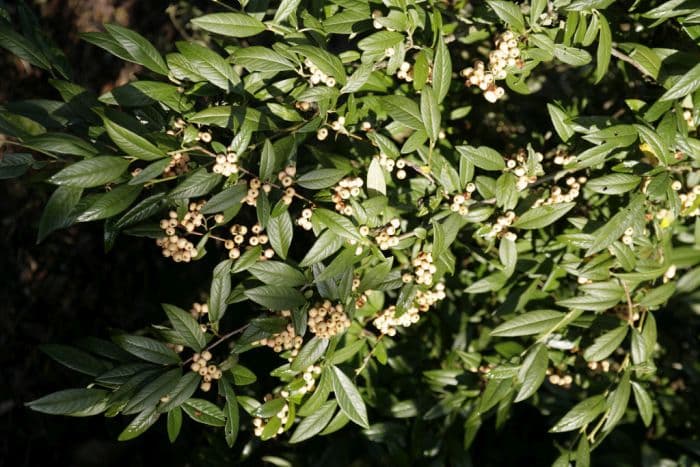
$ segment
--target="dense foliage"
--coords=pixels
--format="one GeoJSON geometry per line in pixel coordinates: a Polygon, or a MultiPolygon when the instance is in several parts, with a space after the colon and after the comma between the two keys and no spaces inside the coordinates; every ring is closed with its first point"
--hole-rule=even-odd
{"type": "Polygon", "coordinates": [[[27,9],[0,13],[0,45],[32,65],[48,71],[61,100],[40,99],[7,103],[0,108],[0,129],[13,149],[0,160],[1,178],[19,177],[29,171],[56,187],[40,220],[38,238],[80,222],[104,221],[105,248],[158,248],[175,269],[216,256],[207,298],[199,303],[163,304],[163,320],[143,330],[113,330],[109,339],[82,339],[75,346],[52,344],[43,349],[51,358],[91,378],[88,385],[56,392],[28,403],[29,408],[48,414],[130,416],[120,440],[134,439],[162,419],[173,443],[187,420],[214,426],[239,458],[251,457],[262,441],[276,439],[280,464],[289,445],[342,430],[355,432],[372,445],[372,456],[406,466],[428,458],[440,464],[469,465],[467,452],[480,430],[504,427],[517,405],[530,405],[548,421],[554,448],[542,464],[589,466],[590,452],[621,427],[648,426],[647,437],[666,439],[679,463],[699,453],[698,420],[684,386],[699,378],[695,333],[662,322],[664,313],[696,319],[700,273],[700,139],[696,139],[700,116],[700,11],[692,1],[618,3],[607,0],[455,3],[345,0],[329,2],[282,0],[280,4],[255,1],[193,16],[189,39],[164,56],[139,33],[113,24],[82,39],[143,68],[140,79],[99,96],[75,83],[62,53],[43,35],[27,9]]]}

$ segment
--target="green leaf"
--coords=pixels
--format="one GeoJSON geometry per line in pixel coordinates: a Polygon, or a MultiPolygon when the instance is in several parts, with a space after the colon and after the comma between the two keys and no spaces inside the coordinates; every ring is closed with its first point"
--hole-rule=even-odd
{"type": "Polygon", "coordinates": [[[176,332],[187,346],[198,352],[202,350],[206,344],[206,338],[197,321],[193,318],[191,314],[173,305],[167,304],[162,304],[163,309],[176,332]]]}
{"type": "Polygon", "coordinates": [[[146,385],[138,391],[135,395],[131,396],[128,402],[122,410],[122,414],[132,414],[156,407],[161,397],[169,393],[177,384],[181,377],[181,373],[180,369],[173,369],[162,374],[157,378],[146,385]]]}
{"type": "Polygon", "coordinates": [[[349,378],[337,367],[332,365],[332,386],[339,406],[343,413],[347,415],[350,420],[364,428],[369,428],[369,424],[367,416],[366,406],[358,390],[349,378]]]}
{"type": "Polygon", "coordinates": [[[355,225],[347,218],[335,212],[322,208],[313,209],[312,219],[317,221],[338,236],[341,237],[354,240],[360,240],[362,239],[355,225]]]}
{"type": "Polygon", "coordinates": [[[625,324],[603,334],[596,339],[592,345],[585,349],[583,356],[588,361],[600,361],[606,358],[618,348],[626,336],[628,331],[628,326],[625,324]]]}
{"type": "Polygon", "coordinates": [[[266,139],[264,143],[263,149],[261,155],[259,177],[263,180],[269,180],[272,175],[275,165],[276,160],[275,155],[274,149],[269,139],[266,139]]]}
{"type": "Polygon", "coordinates": [[[567,202],[565,203],[559,203],[541,206],[533,208],[527,211],[513,223],[513,227],[524,229],[536,229],[545,227],[551,225],[569,212],[572,208],[576,206],[576,202],[567,202]]]}
{"type": "Polygon", "coordinates": [[[439,109],[439,104],[431,86],[427,85],[421,90],[421,106],[420,104],[421,119],[429,137],[433,142],[437,141],[440,131],[441,117],[439,109]]]}
{"type": "Polygon", "coordinates": [[[664,165],[669,165],[673,163],[674,159],[669,153],[668,149],[664,141],[657,132],[643,125],[634,125],[639,135],[640,139],[650,147],[651,151],[658,160],[664,165]]]}
{"type": "Polygon", "coordinates": [[[20,177],[25,174],[35,161],[31,154],[21,153],[6,153],[0,160],[0,180],[20,177]]]}
{"type": "Polygon", "coordinates": [[[128,161],[119,157],[107,156],[99,156],[74,163],[69,165],[51,177],[49,181],[57,185],[64,185],[85,188],[94,187],[104,185],[118,178],[121,174],[125,172],[129,164],[128,161]]]}
{"type": "Polygon", "coordinates": [[[597,230],[594,234],[594,241],[586,253],[587,257],[606,248],[623,235],[624,231],[638,219],[643,216],[645,201],[644,195],[638,194],[632,197],[628,206],[622,209],[616,214],[602,227],[597,230]]]}
{"type": "Polygon", "coordinates": [[[293,63],[278,53],[266,47],[255,46],[238,49],[235,53],[234,58],[235,63],[243,67],[252,72],[273,72],[292,71],[296,68],[293,63]]]}
{"type": "Polygon", "coordinates": [[[119,335],[113,337],[114,342],[129,353],[139,358],[153,363],[162,364],[176,364],[180,362],[179,356],[171,349],[161,342],[155,340],[147,337],[130,335],[119,335]]]}
{"type": "Polygon", "coordinates": [[[288,211],[283,211],[282,213],[276,216],[272,217],[268,220],[267,230],[271,247],[282,259],[286,259],[289,248],[292,242],[294,231],[291,217],[288,211]]]}
{"type": "Polygon", "coordinates": [[[257,380],[257,376],[250,370],[243,365],[237,364],[230,370],[232,375],[234,379],[234,384],[238,386],[247,385],[254,383],[257,380]]]}
{"type": "Polygon", "coordinates": [[[650,426],[653,416],[653,402],[647,391],[637,382],[631,382],[636,404],[643,422],[646,427],[650,426]]]}
{"type": "Polygon", "coordinates": [[[355,92],[359,90],[366,84],[374,70],[374,66],[370,63],[364,63],[359,66],[348,79],[347,83],[343,86],[340,92],[344,94],[351,93],[355,92]]]}
{"type": "MultiPolygon", "coordinates": [[[[94,146],[80,138],[72,135],[60,133],[45,133],[43,134],[27,138],[23,141],[29,147],[54,153],[79,156],[88,158],[97,155],[98,151],[94,146]]],[[[10,155],[5,156],[4,162],[10,155]]]]}
{"type": "Polygon", "coordinates": [[[499,245],[499,258],[504,267],[504,274],[509,277],[513,274],[517,261],[517,249],[514,241],[507,238],[501,238],[499,245]]]}
{"type": "Polygon", "coordinates": [[[548,331],[558,324],[564,318],[565,314],[561,312],[553,310],[536,310],[519,315],[501,324],[491,331],[491,336],[506,337],[512,337],[538,334],[543,332],[548,331]]]}
{"type": "Polygon", "coordinates": [[[568,123],[569,116],[562,110],[558,107],[552,104],[547,104],[547,108],[555,130],[558,135],[563,142],[567,142],[575,133],[572,125],[568,123]]]}
{"type": "Polygon", "coordinates": [[[307,282],[304,274],[297,269],[283,262],[275,261],[266,261],[256,263],[247,270],[257,279],[266,284],[273,285],[277,285],[289,287],[295,287],[303,285],[307,282]]]}
{"type": "Polygon", "coordinates": [[[628,405],[630,394],[630,372],[626,371],[623,375],[616,389],[608,396],[607,401],[608,416],[603,427],[603,432],[610,432],[622,418],[628,405]]]}
{"type": "Polygon", "coordinates": [[[78,187],[70,186],[60,186],[54,192],[50,198],[43,212],[39,223],[37,243],[41,242],[53,231],[67,227],[73,223],[74,219],[71,214],[78,203],[82,195],[83,189],[78,187]]]}
{"type": "Polygon", "coordinates": [[[597,57],[594,82],[597,83],[604,77],[608,69],[610,61],[612,48],[612,36],[609,24],[605,17],[601,14],[598,15],[599,21],[599,41],[597,51],[597,57]]]}
{"type": "Polygon", "coordinates": [[[105,390],[89,388],[82,388],[78,389],[69,389],[55,392],[25,404],[33,410],[43,413],[57,415],[63,415],[79,417],[96,415],[106,410],[109,393],[105,390]]]}
{"type": "Polygon", "coordinates": [[[265,285],[246,290],[244,293],[247,298],[271,310],[283,310],[297,308],[307,302],[303,295],[296,289],[289,287],[270,285],[265,285]]]}
{"type": "Polygon", "coordinates": [[[562,62],[576,67],[588,64],[592,59],[591,55],[584,50],[566,46],[559,44],[555,45],[554,53],[555,57],[562,62]]]}
{"type": "Polygon", "coordinates": [[[512,381],[508,379],[499,379],[493,378],[488,381],[480,399],[478,407],[478,413],[483,414],[495,406],[511,392],[512,386],[512,381]]]}
{"type": "Polygon", "coordinates": [[[324,403],[319,409],[315,411],[309,416],[302,420],[291,437],[290,439],[290,443],[298,443],[313,437],[324,429],[331,419],[335,411],[337,404],[335,400],[331,400],[324,403]]]}
{"type": "Polygon", "coordinates": [[[452,77],[452,64],[450,54],[446,44],[444,38],[440,37],[437,41],[435,56],[432,73],[432,81],[435,95],[438,103],[441,103],[447,95],[449,90],[452,77]]]}
{"type": "Polygon", "coordinates": [[[589,180],[585,186],[589,189],[597,193],[609,195],[616,195],[625,193],[632,190],[638,186],[641,180],[639,176],[628,174],[609,174],[593,179],[589,180]]]}
{"type": "Polygon", "coordinates": [[[367,180],[366,185],[368,190],[372,190],[379,194],[386,195],[386,186],[385,175],[378,158],[374,157],[368,168],[367,176],[367,180]]]}
{"type": "Polygon", "coordinates": [[[195,43],[183,42],[177,42],[177,48],[200,77],[225,91],[231,91],[235,85],[240,82],[240,78],[234,71],[230,63],[214,51],[195,43]]]}
{"type": "Polygon", "coordinates": [[[160,159],[166,157],[165,153],[145,138],[124,127],[121,126],[105,117],[103,120],[106,131],[115,144],[128,155],[147,161],[160,159]]]}
{"type": "Polygon", "coordinates": [[[425,130],[420,109],[416,102],[409,98],[404,96],[394,95],[386,96],[381,100],[388,113],[393,119],[409,128],[417,130],[425,130]]]}
{"type": "Polygon", "coordinates": [[[223,411],[216,405],[204,399],[192,398],[182,404],[182,408],[192,420],[207,425],[220,427],[225,425],[225,417],[223,411]]]}
{"type": "Polygon", "coordinates": [[[208,172],[206,168],[201,168],[193,173],[171,191],[168,195],[170,199],[184,199],[202,196],[212,191],[221,181],[221,176],[218,174],[208,172]]]}
{"type": "Polygon", "coordinates": [[[246,14],[230,12],[226,13],[215,13],[194,18],[191,22],[198,27],[203,30],[228,37],[241,38],[257,35],[266,30],[266,26],[261,21],[246,14]]]}
{"type": "Polygon", "coordinates": [[[322,72],[329,76],[334,78],[341,86],[346,84],[346,76],[344,67],[342,62],[337,56],[317,47],[304,45],[294,47],[294,51],[300,54],[302,57],[307,58],[322,72]]]}
{"type": "Polygon", "coordinates": [[[147,409],[137,415],[132,421],[121,433],[118,438],[119,441],[125,441],[133,439],[139,436],[149,429],[157,420],[159,418],[160,414],[156,412],[154,408],[147,409]]]}
{"type": "Polygon", "coordinates": [[[217,322],[223,317],[227,307],[226,301],[231,291],[231,260],[224,260],[217,265],[213,272],[213,276],[210,288],[209,305],[209,318],[210,322],[217,322]]]}
{"type": "Polygon", "coordinates": [[[37,45],[11,29],[8,23],[3,20],[0,24],[0,47],[6,49],[21,59],[25,60],[31,64],[40,68],[47,70],[51,70],[51,62],[37,45]]]}
{"type": "Polygon", "coordinates": [[[382,30],[365,37],[357,43],[358,48],[363,51],[373,53],[379,53],[383,54],[386,49],[392,48],[404,41],[404,35],[396,31],[382,30]]]}
{"type": "Polygon", "coordinates": [[[98,195],[92,203],[77,217],[77,221],[82,222],[86,222],[109,218],[118,214],[126,209],[134,202],[143,188],[138,186],[120,185],[108,192],[98,195]]]}
{"type": "Polygon", "coordinates": [[[284,21],[289,17],[295,14],[302,0],[282,0],[274,15],[273,22],[280,23],[284,21]]]}
{"type": "Polygon", "coordinates": [[[291,370],[298,372],[305,370],[316,362],[325,352],[328,347],[329,340],[315,336],[302,347],[290,366],[291,370]]]}
{"type": "Polygon", "coordinates": [[[228,446],[232,447],[235,443],[240,427],[240,416],[237,398],[233,388],[226,379],[222,379],[219,383],[223,389],[224,396],[226,400],[224,408],[224,414],[226,419],[224,427],[225,438],[228,446]]]}
{"type": "Polygon", "coordinates": [[[80,222],[88,222],[112,217],[128,208],[139,195],[143,187],[138,187],[125,185],[121,185],[106,193],[95,196],[94,199],[84,211],[78,215],[76,220],[80,222]]]}
{"type": "Polygon", "coordinates": [[[521,33],[525,31],[525,24],[523,16],[520,10],[520,7],[513,2],[507,1],[488,0],[487,4],[491,7],[501,20],[505,22],[514,30],[521,33]]]}
{"type": "Polygon", "coordinates": [[[231,187],[224,189],[210,198],[201,210],[202,214],[213,214],[223,212],[241,204],[247,193],[247,183],[239,183],[231,187]]]}
{"type": "Polygon", "coordinates": [[[547,348],[543,345],[539,344],[529,352],[523,362],[518,374],[518,378],[522,385],[514,401],[519,402],[527,399],[533,395],[542,384],[546,375],[547,366],[549,361],[547,348]]]}
{"type": "Polygon", "coordinates": [[[39,348],[54,360],[72,370],[92,376],[96,376],[106,371],[109,367],[105,362],[82,350],[70,346],[55,344],[45,344],[39,348]]]}
{"type": "Polygon", "coordinates": [[[700,62],[682,76],[676,83],[664,93],[659,100],[662,101],[677,99],[692,93],[700,87],[700,62]]]}
{"type": "Polygon", "coordinates": [[[168,68],[163,58],[154,46],[140,34],[126,28],[113,24],[105,24],[104,26],[107,31],[118,44],[128,53],[130,58],[128,60],[142,65],[150,70],[163,75],[168,75],[168,68]]]}
{"type": "Polygon", "coordinates": [[[481,146],[477,148],[470,146],[457,146],[456,148],[464,158],[475,166],[488,171],[501,171],[505,169],[505,162],[502,156],[497,151],[485,146],[481,146]]]}
{"type": "Polygon", "coordinates": [[[604,395],[597,395],[588,398],[577,404],[559,420],[555,426],[549,432],[557,433],[571,431],[578,429],[595,419],[601,413],[605,410],[606,404],[604,395]]]}
{"type": "Polygon", "coordinates": [[[332,186],[342,179],[346,174],[348,170],[325,168],[313,170],[302,175],[297,179],[296,183],[302,187],[314,190],[318,190],[332,186]]]}
{"type": "Polygon", "coordinates": [[[175,442],[180,432],[182,424],[182,411],[178,406],[172,410],[168,412],[167,419],[167,426],[168,438],[171,443],[175,442]]]}
{"type": "Polygon", "coordinates": [[[190,399],[195,392],[200,383],[201,379],[200,374],[190,371],[181,377],[175,386],[165,394],[167,397],[167,401],[163,403],[158,407],[158,411],[161,413],[177,409],[186,401],[190,399]]]}
{"type": "Polygon", "coordinates": [[[580,437],[576,453],[576,467],[590,467],[590,447],[587,436],[585,435],[580,437]]]}

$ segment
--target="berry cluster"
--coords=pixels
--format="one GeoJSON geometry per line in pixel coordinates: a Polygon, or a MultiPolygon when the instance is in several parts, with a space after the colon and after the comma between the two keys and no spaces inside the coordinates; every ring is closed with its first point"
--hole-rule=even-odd
{"type": "Polygon", "coordinates": [[[259,190],[261,189],[267,193],[269,193],[272,187],[268,184],[264,184],[257,178],[253,178],[248,181],[248,189],[247,193],[242,202],[250,206],[257,206],[257,199],[259,195],[259,190]]]}
{"type": "Polygon", "coordinates": [[[322,83],[329,87],[335,87],[336,83],[337,83],[335,78],[327,75],[320,70],[310,59],[305,59],[304,64],[308,70],[311,74],[309,80],[312,85],[317,85],[320,83],[322,83]]]}
{"type": "Polygon", "coordinates": [[[337,185],[334,188],[334,192],[332,195],[332,200],[335,204],[335,208],[338,212],[348,216],[353,215],[353,208],[346,201],[360,196],[362,187],[364,183],[362,179],[358,177],[354,178],[348,177],[339,181],[337,185]]]}
{"type": "Polygon", "coordinates": [[[575,155],[570,155],[560,149],[556,154],[553,160],[554,164],[564,166],[575,163],[577,159],[575,155]]]}
{"type": "Polygon", "coordinates": [[[316,303],[314,307],[309,309],[308,314],[309,318],[308,323],[309,328],[312,333],[322,338],[330,338],[346,330],[351,325],[350,321],[345,312],[342,304],[333,305],[328,299],[323,302],[316,303]]]}
{"type": "Polygon", "coordinates": [[[201,391],[208,392],[211,388],[211,381],[220,379],[222,376],[222,371],[214,364],[209,364],[209,362],[212,358],[212,354],[207,350],[202,351],[204,352],[194,354],[192,358],[193,362],[190,367],[192,371],[197,373],[201,376],[203,380],[200,386],[201,391]]]}
{"type": "MultiPolygon", "coordinates": [[[[404,61],[400,66],[396,74],[397,78],[405,81],[409,83],[413,81],[414,77],[413,67],[408,61],[404,61]]],[[[429,69],[429,73],[428,82],[431,82],[430,75],[433,69],[429,69]]]]}
{"type": "Polygon", "coordinates": [[[397,179],[402,180],[407,177],[407,173],[405,169],[406,165],[406,160],[402,159],[394,160],[387,157],[385,153],[380,153],[379,160],[380,165],[384,168],[390,173],[396,168],[397,169],[396,174],[397,179]]]}
{"type": "Polygon", "coordinates": [[[310,220],[313,214],[312,209],[306,208],[302,210],[301,215],[296,221],[297,225],[308,231],[313,229],[313,225],[310,220]]]}
{"type": "Polygon", "coordinates": [[[485,237],[488,238],[502,237],[513,241],[517,240],[517,236],[514,232],[509,232],[508,229],[512,224],[515,220],[516,216],[513,211],[508,211],[502,216],[498,216],[496,223],[490,226],[490,230],[486,233],[485,237]]]}
{"type": "Polygon", "coordinates": [[[530,183],[536,182],[538,176],[545,175],[541,163],[544,159],[544,155],[538,152],[534,155],[534,161],[528,160],[527,154],[523,149],[516,154],[515,158],[507,160],[506,165],[507,170],[512,170],[513,173],[518,179],[516,183],[516,187],[517,191],[524,191],[530,183]]]}
{"type": "MultiPolygon", "coordinates": [[[[224,246],[229,252],[229,259],[237,259],[242,255],[241,248],[251,248],[259,245],[264,246],[268,244],[269,240],[268,236],[262,232],[265,230],[257,223],[249,228],[245,225],[235,224],[231,226],[229,231],[233,238],[225,241],[224,246]],[[246,242],[246,234],[248,236],[246,242]]],[[[264,260],[272,258],[275,251],[271,248],[266,248],[260,258],[260,260],[264,260]]]]}
{"type": "Polygon", "coordinates": [[[433,281],[433,275],[437,270],[436,266],[433,263],[432,253],[428,252],[420,252],[413,261],[412,264],[414,268],[415,279],[416,283],[431,286],[433,281]]]}
{"type": "Polygon", "coordinates": [[[566,184],[569,188],[569,192],[564,192],[560,186],[554,186],[550,191],[550,196],[545,199],[539,199],[534,203],[533,207],[538,207],[544,205],[548,205],[560,203],[570,202],[574,200],[579,196],[582,185],[587,182],[587,178],[582,176],[578,178],[572,177],[567,177],[566,184]]]}
{"type": "MultiPolygon", "coordinates": [[[[192,231],[197,223],[201,224],[203,219],[202,215],[198,213],[194,219],[188,211],[187,216],[187,224],[184,223],[185,219],[179,223],[176,211],[169,211],[169,219],[162,219],[160,222],[160,227],[164,232],[164,236],[156,240],[156,244],[162,248],[162,253],[164,257],[170,257],[176,262],[188,262],[198,254],[192,242],[188,241],[185,237],[181,237],[176,234],[176,226],[183,225],[188,231],[192,231]]],[[[196,207],[198,203],[192,203],[191,207],[196,207]]]]}
{"type": "Polygon", "coordinates": [[[378,232],[376,236],[376,240],[381,250],[386,250],[393,247],[397,246],[400,240],[396,235],[397,235],[400,229],[401,224],[400,219],[394,218],[384,227],[378,232]]]}
{"type": "Polygon", "coordinates": [[[457,194],[452,198],[452,202],[450,206],[450,210],[458,213],[461,215],[467,215],[469,212],[469,206],[471,202],[472,193],[476,190],[476,184],[469,182],[466,187],[465,192],[457,194]]]}
{"type": "Polygon", "coordinates": [[[397,327],[408,327],[420,320],[420,312],[426,312],[436,303],[445,298],[445,287],[443,283],[438,283],[433,290],[423,291],[418,289],[412,305],[406,309],[404,313],[397,317],[396,313],[397,309],[395,305],[391,305],[373,320],[373,324],[381,333],[392,337],[396,335],[397,327]]]}
{"type": "Polygon", "coordinates": [[[558,386],[568,390],[573,382],[573,377],[567,374],[562,376],[556,373],[548,375],[548,380],[550,384],[558,386]]]}
{"type": "MultiPolygon", "coordinates": [[[[287,325],[285,330],[270,337],[261,339],[258,343],[261,345],[270,347],[277,353],[288,350],[291,350],[291,357],[296,356],[303,342],[303,337],[296,334],[294,327],[291,323],[287,325]]],[[[282,317],[291,317],[291,310],[282,310],[280,313],[282,317]]]]}
{"type": "MultiPolygon", "coordinates": [[[[681,201],[681,215],[689,217],[695,217],[700,216],[700,202],[698,196],[700,193],[700,185],[696,185],[687,193],[678,194],[681,201]]],[[[682,188],[682,184],[678,181],[674,181],[673,189],[678,191],[682,188]]]]}
{"type": "Polygon", "coordinates": [[[634,230],[631,226],[625,230],[625,231],[621,239],[623,244],[633,247],[634,241],[634,230]]]}
{"type": "Polygon", "coordinates": [[[306,384],[297,390],[301,394],[311,393],[314,389],[316,385],[316,378],[321,375],[322,370],[320,366],[315,365],[311,365],[303,371],[302,378],[306,384]]]}
{"type": "Polygon", "coordinates": [[[228,154],[218,154],[216,157],[216,162],[212,169],[214,173],[220,174],[227,177],[239,172],[239,168],[238,161],[239,159],[237,154],[233,152],[229,152],[228,154]]]}
{"type": "MultiPolygon", "coordinates": [[[[203,200],[198,202],[191,202],[188,207],[188,212],[185,213],[180,223],[181,226],[184,227],[187,232],[193,232],[197,228],[204,224],[204,216],[201,211],[206,202],[203,200]]],[[[174,211],[171,211],[169,215],[172,218],[174,211]]],[[[175,212],[176,218],[177,216],[175,212]]]]}
{"type": "Polygon", "coordinates": [[[165,345],[172,350],[177,353],[180,353],[184,351],[184,345],[181,344],[167,343],[165,345]]]}
{"type": "Polygon", "coordinates": [[[200,304],[195,302],[190,309],[190,313],[195,319],[199,319],[205,315],[207,315],[209,310],[208,309],[208,304],[204,303],[200,304]]]}
{"type": "Polygon", "coordinates": [[[163,176],[168,177],[172,177],[181,175],[189,171],[189,167],[188,164],[190,160],[189,156],[186,154],[180,153],[176,153],[172,156],[168,165],[163,172],[163,176]]]}
{"type": "MultiPolygon", "coordinates": [[[[266,426],[274,416],[280,420],[280,426],[275,434],[272,436],[273,438],[280,434],[284,432],[284,428],[289,419],[289,404],[285,403],[278,413],[266,419],[259,417],[255,417],[253,420],[254,432],[257,437],[261,437],[266,426]]],[[[266,395],[264,399],[266,403],[273,398],[271,395],[266,395]]]]}
{"type": "Polygon", "coordinates": [[[489,59],[488,70],[483,62],[479,60],[474,63],[474,67],[470,67],[462,70],[461,75],[466,79],[465,85],[479,87],[483,92],[486,100],[493,103],[505,95],[505,89],[496,85],[496,81],[505,79],[507,75],[507,68],[516,66],[520,67],[524,64],[520,58],[520,50],[518,46],[518,40],[511,31],[508,31],[495,40],[496,49],[489,53],[489,59]]]}

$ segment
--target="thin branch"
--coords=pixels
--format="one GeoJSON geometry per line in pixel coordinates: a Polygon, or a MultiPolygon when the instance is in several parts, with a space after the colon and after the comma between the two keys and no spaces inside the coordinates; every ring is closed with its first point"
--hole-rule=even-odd
{"type": "Polygon", "coordinates": [[[653,76],[649,75],[648,71],[643,68],[639,63],[634,60],[629,56],[614,48],[611,51],[611,55],[631,65],[638,70],[644,75],[649,76],[653,79],[653,76]]]}

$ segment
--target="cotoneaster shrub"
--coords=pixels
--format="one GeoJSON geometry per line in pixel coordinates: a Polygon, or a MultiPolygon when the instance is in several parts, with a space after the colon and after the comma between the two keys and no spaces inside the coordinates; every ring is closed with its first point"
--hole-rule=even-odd
{"type": "Polygon", "coordinates": [[[19,22],[6,11],[0,27],[0,44],[33,66],[47,70],[60,99],[5,103],[0,112],[0,130],[7,138],[0,174],[5,179],[30,171],[56,188],[39,223],[38,238],[79,222],[104,222],[105,247],[158,248],[175,269],[207,256],[216,258],[207,302],[163,304],[164,318],[147,329],[115,332],[108,339],[83,340],[80,346],[50,345],[44,350],[57,361],[93,379],[87,386],[59,391],[28,403],[29,408],[48,414],[126,416],[121,441],[136,437],[161,422],[174,443],[183,423],[204,423],[245,458],[261,438],[284,446],[342,430],[360,430],[363,437],[386,448],[387,459],[405,466],[430,458],[439,464],[468,465],[465,454],[483,425],[506,425],[514,404],[528,404],[550,420],[550,437],[558,454],[541,463],[588,465],[590,453],[619,425],[641,423],[660,436],[675,423],[698,428],[684,402],[670,400],[669,364],[656,368],[666,351],[657,344],[657,315],[696,308],[700,268],[700,188],[698,123],[700,12],[694,2],[531,1],[439,2],[338,0],[326,2],[242,2],[191,18],[192,40],[179,42],[164,56],[138,33],[113,24],[82,39],[142,68],[140,79],[100,96],[76,84],[62,54],[42,35],[25,8],[18,8],[19,22]]]}

